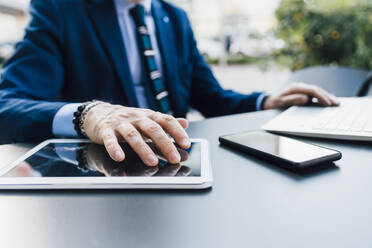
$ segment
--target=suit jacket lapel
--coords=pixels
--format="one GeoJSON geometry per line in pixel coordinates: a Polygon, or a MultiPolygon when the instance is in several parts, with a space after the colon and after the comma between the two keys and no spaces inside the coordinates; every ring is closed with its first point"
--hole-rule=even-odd
{"type": "Polygon", "coordinates": [[[116,12],[114,4],[112,0],[90,0],[88,2],[87,9],[98,34],[109,56],[112,60],[114,66],[118,74],[125,91],[128,101],[131,106],[138,106],[138,102],[136,96],[125,50],[116,12]]]}
{"type": "Polygon", "coordinates": [[[178,103],[177,99],[177,86],[175,83],[177,79],[177,61],[175,55],[175,42],[171,25],[170,21],[171,21],[167,14],[162,7],[161,3],[157,0],[152,0],[152,14],[154,19],[157,32],[157,39],[159,44],[159,48],[162,56],[163,70],[166,85],[170,93],[170,97],[173,110],[177,116],[178,103]]]}

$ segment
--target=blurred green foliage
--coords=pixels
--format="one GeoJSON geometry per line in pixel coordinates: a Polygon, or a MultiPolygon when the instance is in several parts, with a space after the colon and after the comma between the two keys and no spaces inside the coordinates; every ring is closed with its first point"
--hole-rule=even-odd
{"type": "Polygon", "coordinates": [[[280,7],[276,12],[278,23],[275,33],[281,39],[285,41],[285,47],[274,54],[279,62],[290,66],[292,70],[297,70],[305,67],[317,65],[336,65],[354,67],[365,69],[372,69],[372,0],[282,0],[280,7]]]}

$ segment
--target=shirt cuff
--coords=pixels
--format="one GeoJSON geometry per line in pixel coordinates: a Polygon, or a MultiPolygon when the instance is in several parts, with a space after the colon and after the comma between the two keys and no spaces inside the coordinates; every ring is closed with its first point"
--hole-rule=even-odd
{"type": "Polygon", "coordinates": [[[258,111],[263,110],[263,102],[268,96],[268,94],[266,93],[261,93],[258,97],[256,101],[256,110],[258,111]]]}
{"type": "Polygon", "coordinates": [[[65,105],[60,109],[58,111],[55,115],[53,120],[52,129],[53,135],[57,137],[69,137],[73,138],[78,137],[78,135],[74,128],[73,119],[74,113],[78,108],[81,104],[82,103],[79,103],[75,104],[69,104],[65,105]]]}

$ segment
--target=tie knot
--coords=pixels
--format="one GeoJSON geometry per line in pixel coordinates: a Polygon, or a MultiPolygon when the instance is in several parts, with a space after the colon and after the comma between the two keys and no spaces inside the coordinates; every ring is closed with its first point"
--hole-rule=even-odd
{"type": "Polygon", "coordinates": [[[136,5],[136,6],[130,9],[130,13],[134,19],[135,22],[137,26],[145,26],[145,10],[143,6],[139,4],[136,5]]]}

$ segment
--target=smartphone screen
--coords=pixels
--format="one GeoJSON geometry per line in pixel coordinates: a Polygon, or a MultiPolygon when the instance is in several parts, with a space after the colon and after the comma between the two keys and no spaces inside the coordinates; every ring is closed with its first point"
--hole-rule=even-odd
{"type": "Polygon", "coordinates": [[[256,151],[270,155],[272,157],[280,158],[298,165],[304,165],[317,162],[333,161],[341,158],[340,152],[299,141],[294,139],[263,132],[249,132],[245,133],[242,133],[220,137],[221,143],[232,146],[237,145],[243,150],[252,153],[256,151]]]}

